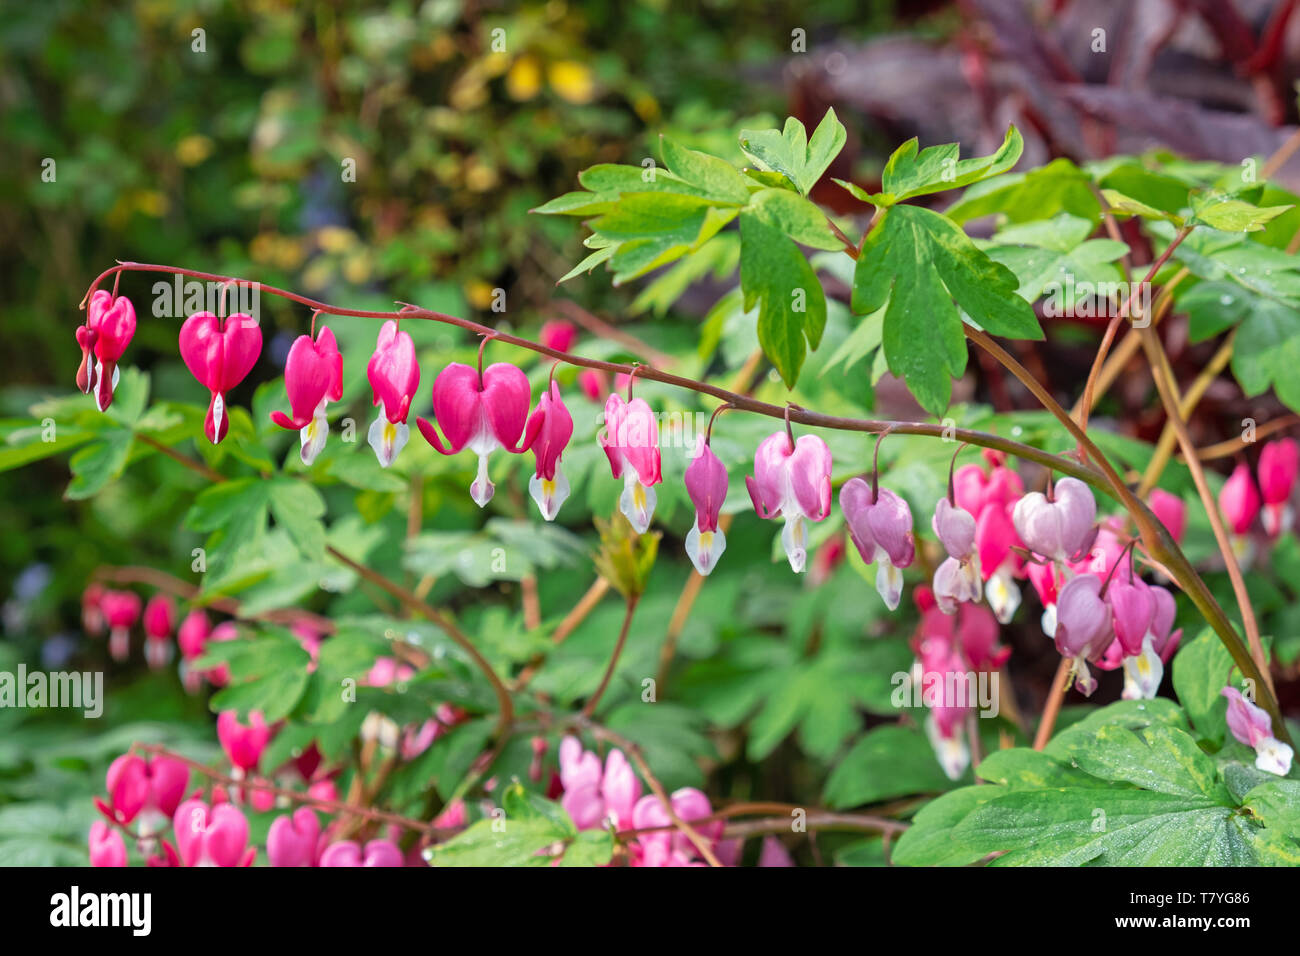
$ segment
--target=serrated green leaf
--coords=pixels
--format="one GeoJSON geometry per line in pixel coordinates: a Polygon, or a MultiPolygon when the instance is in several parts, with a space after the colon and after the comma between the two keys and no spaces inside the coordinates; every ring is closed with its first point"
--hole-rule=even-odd
{"type": "Polygon", "coordinates": [[[288,479],[279,479],[268,484],[268,506],[277,524],[286,530],[305,558],[310,561],[324,560],[326,543],[324,527],[320,519],[325,513],[325,502],[314,486],[307,482],[288,479]]]}
{"type": "Polygon", "coordinates": [[[929,411],[938,415],[948,405],[952,379],[963,373],[967,356],[962,321],[953,300],[984,330],[996,335],[1024,338],[1043,337],[1032,309],[1018,294],[1015,274],[980,251],[962,231],[938,213],[914,206],[894,206],[885,211],[866,241],[855,270],[852,303],[854,311],[864,315],[886,306],[882,340],[890,371],[904,378],[916,399],[929,411]]]}
{"type": "Polygon", "coordinates": [[[1173,659],[1173,686],[1199,737],[1216,744],[1223,742],[1226,731],[1226,714],[1227,702],[1221,691],[1229,684],[1234,664],[1231,656],[1218,637],[1210,628],[1205,628],[1194,640],[1183,645],[1173,659]]]}
{"type": "Polygon", "coordinates": [[[762,169],[783,175],[806,197],[844,146],[848,135],[832,109],[828,110],[809,140],[803,123],[793,117],[788,118],[782,130],[742,130],[739,137],[741,149],[762,169]]]}
{"type": "Polygon", "coordinates": [[[98,439],[77,451],[70,460],[70,467],[74,477],[65,491],[65,498],[75,500],[91,497],[120,475],[125,467],[133,447],[134,435],[128,428],[100,432],[98,439]]]}
{"type": "Polygon", "coordinates": [[[882,174],[882,192],[867,200],[879,205],[890,205],[914,197],[961,187],[1010,170],[1019,159],[1023,148],[1023,139],[1013,124],[1008,129],[1000,148],[989,156],[960,160],[958,143],[932,146],[918,152],[918,140],[914,138],[906,142],[893,153],[882,174]]]}
{"type": "Polygon", "coordinates": [[[750,209],[763,221],[779,229],[800,245],[831,251],[842,249],[842,245],[831,230],[825,214],[812,202],[788,190],[780,189],[762,189],[752,196],[750,209]]]}
{"type": "Polygon", "coordinates": [[[749,200],[749,189],[744,175],[724,160],[683,146],[668,138],[662,138],[663,162],[675,176],[697,190],[699,194],[718,201],[742,205],[749,200]]]}
{"type": "Polygon", "coordinates": [[[744,295],[743,308],[747,311],[759,306],[758,335],[762,349],[790,388],[796,383],[806,353],[805,346],[814,350],[820,342],[826,319],[826,304],[823,289],[812,268],[793,241],[779,229],[752,212],[746,211],[740,215],[741,251],[740,274],[744,295]]]}

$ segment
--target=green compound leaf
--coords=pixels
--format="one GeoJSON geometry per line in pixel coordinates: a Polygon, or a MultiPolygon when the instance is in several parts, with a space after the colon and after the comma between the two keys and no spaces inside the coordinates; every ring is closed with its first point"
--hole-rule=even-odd
{"type": "Polygon", "coordinates": [[[823,289],[810,264],[794,242],[780,229],[758,213],[747,210],[740,215],[741,252],[740,271],[744,310],[748,311],[759,305],[758,337],[765,354],[790,388],[796,383],[808,348],[815,349],[820,342],[826,320],[826,304],[823,289]]]}
{"type": "Polygon", "coordinates": [[[939,415],[949,403],[952,379],[964,372],[967,353],[959,308],[988,333],[1010,337],[1038,339],[1043,335],[1030,305],[1017,294],[1018,280],[1010,270],[986,256],[955,224],[938,214],[916,206],[895,206],[886,210],[866,241],[855,270],[851,307],[859,314],[868,314],[886,306],[882,340],[890,371],[905,379],[913,394],[926,410],[939,415]]]}

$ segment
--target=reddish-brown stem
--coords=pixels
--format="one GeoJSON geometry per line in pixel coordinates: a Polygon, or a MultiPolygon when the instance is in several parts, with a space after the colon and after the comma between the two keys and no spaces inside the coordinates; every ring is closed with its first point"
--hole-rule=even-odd
{"type": "Polygon", "coordinates": [[[461,318],[403,303],[400,311],[390,312],[345,309],[292,292],[245,279],[237,279],[173,266],[127,262],[122,262],[97,276],[83,300],[83,305],[104,279],[123,271],[132,271],[174,274],[215,282],[233,281],[331,315],[384,320],[407,319],[436,321],[456,326],[477,335],[493,334],[498,342],[529,350],[577,367],[592,368],[614,374],[633,375],[716,398],[740,410],[814,427],[872,433],[877,433],[887,428],[896,433],[953,438],[1004,452],[1079,478],[1095,487],[1105,487],[1103,478],[1092,468],[1071,459],[1045,452],[1032,446],[996,435],[967,429],[949,429],[940,424],[862,419],[834,416],[762,402],[730,390],[639,364],[623,364],[587,358],[562,351],[461,318]]]}
{"type": "Polygon", "coordinates": [[[613,676],[625,645],[630,628],[631,621],[639,600],[639,595],[632,595],[627,598],[625,614],[616,643],[600,683],[595,691],[587,701],[581,713],[582,719],[590,719],[594,714],[599,702],[607,688],[613,676]]]}

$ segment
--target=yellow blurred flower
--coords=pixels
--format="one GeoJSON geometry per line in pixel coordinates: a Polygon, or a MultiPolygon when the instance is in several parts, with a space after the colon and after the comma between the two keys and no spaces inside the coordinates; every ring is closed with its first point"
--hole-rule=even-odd
{"type": "Polygon", "coordinates": [[[561,97],[570,103],[583,104],[591,101],[595,93],[595,82],[590,70],[584,64],[571,60],[561,60],[550,64],[548,68],[548,81],[553,90],[561,97]]]}
{"type": "Polygon", "coordinates": [[[465,173],[465,185],[471,192],[485,192],[496,186],[499,180],[497,172],[495,168],[481,163],[476,160],[471,160],[465,173]]]}
{"type": "Polygon", "coordinates": [[[541,88],[542,74],[540,63],[534,55],[526,54],[515,61],[506,77],[506,88],[509,95],[517,101],[526,101],[535,97],[541,88]]]}
{"type": "Polygon", "coordinates": [[[133,204],[136,210],[147,216],[158,218],[166,213],[168,206],[167,197],[162,192],[155,190],[140,190],[133,194],[133,204]]]}
{"type": "Polygon", "coordinates": [[[353,231],[344,227],[336,226],[326,226],[317,230],[316,239],[321,249],[329,253],[342,253],[356,245],[357,237],[353,231]]]}
{"type": "Polygon", "coordinates": [[[176,155],[179,162],[185,166],[194,166],[200,164],[211,155],[214,149],[213,140],[201,134],[192,134],[183,138],[176,146],[176,155]]]}
{"type": "Polygon", "coordinates": [[[471,280],[465,284],[464,290],[466,298],[472,308],[482,310],[490,308],[493,299],[494,289],[491,285],[480,280],[471,280]]]}
{"type": "Polygon", "coordinates": [[[356,285],[366,282],[371,277],[371,264],[368,256],[363,253],[348,257],[343,264],[343,276],[347,282],[356,285]]]}

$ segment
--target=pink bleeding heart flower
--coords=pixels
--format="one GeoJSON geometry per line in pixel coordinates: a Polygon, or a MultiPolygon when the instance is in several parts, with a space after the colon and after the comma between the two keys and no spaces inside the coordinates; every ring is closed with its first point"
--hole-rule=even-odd
{"type": "Polygon", "coordinates": [[[605,428],[598,438],[609,460],[613,478],[623,478],[625,486],[620,499],[620,509],[639,534],[645,533],[651,521],[658,497],[652,487],[662,481],[658,426],[657,418],[644,399],[636,398],[627,403],[615,392],[606,401],[604,417],[605,428]]]}
{"type": "Polygon", "coordinates": [[[1113,638],[1111,610],[1102,591],[1103,583],[1094,575],[1079,575],[1067,581],[1060,591],[1057,604],[1057,618],[1054,638],[1058,652],[1074,662],[1077,688],[1087,697],[1096,689],[1096,681],[1089,672],[1087,662],[1099,660],[1106,651],[1113,638]]]}
{"type": "MultiPolygon", "coordinates": [[[[641,867],[672,867],[705,865],[698,857],[698,850],[690,840],[672,827],[672,822],[659,797],[652,794],[637,800],[632,813],[632,829],[654,831],[637,835],[632,846],[631,865],[641,867]]],[[[681,819],[689,823],[712,815],[712,809],[708,798],[700,791],[689,787],[676,790],[668,800],[674,813],[681,819]]],[[[716,850],[724,825],[720,820],[711,823],[694,825],[696,832],[716,850]]]]}
{"type": "Polygon", "coordinates": [[[1142,643],[1151,630],[1156,608],[1155,599],[1146,583],[1137,578],[1127,581],[1117,577],[1109,584],[1105,598],[1111,608],[1114,633],[1126,655],[1132,656],[1141,653],[1142,643]]]}
{"type": "Polygon", "coordinates": [[[94,391],[97,406],[102,412],[110,406],[120,375],[117,364],[130,342],[136,329],[136,314],[132,303],[124,296],[115,297],[107,290],[96,290],[88,304],[86,325],[77,330],[77,339],[82,351],[82,362],[77,375],[77,385],[85,394],[94,391]],[[95,357],[93,369],[89,361],[92,350],[95,357]]]}
{"type": "Polygon", "coordinates": [[[96,820],[91,826],[89,833],[89,859],[91,867],[126,867],[128,863],[127,850],[121,832],[102,820],[96,820]]]}
{"type": "Polygon", "coordinates": [[[989,502],[978,514],[976,521],[975,541],[981,572],[985,580],[985,594],[999,622],[1009,624],[1021,602],[1021,591],[1014,579],[1024,564],[1013,548],[1024,547],[1015,530],[1011,515],[1012,506],[997,502],[989,502]]]}
{"type": "Polygon", "coordinates": [[[936,570],[932,584],[934,597],[941,612],[949,614],[955,613],[960,603],[980,601],[983,592],[979,556],[975,544],[976,523],[974,517],[947,497],[941,497],[937,502],[931,526],[949,556],[936,570]]]}
{"type": "Polygon", "coordinates": [[[688,494],[695,507],[695,520],[686,536],[685,549],[698,573],[707,576],[716,566],[726,547],[726,537],[719,525],[720,511],[728,492],[729,481],[726,468],[713,452],[705,436],[698,436],[694,458],[686,469],[684,479],[688,494]]]}
{"type": "Polygon", "coordinates": [[[139,619],[141,611],[141,599],[134,592],[124,591],[106,591],[100,601],[100,606],[106,623],[110,631],[109,651],[112,658],[118,662],[128,659],[130,646],[130,631],[139,619]]]}
{"type": "Polygon", "coordinates": [[[148,760],[132,753],[114,759],[106,775],[107,803],[97,802],[99,808],[108,818],[125,825],[139,819],[138,831],[143,836],[150,836],[162,831],[170,822],[185,793],[189,778],[189,768],[182,762],[169,757],[156,756],[148,760]]]}
{"type": "Polygon", "coordinates": [[[965,676],[969,671],[968,664],[954,643],[937,636],[931,636],[920,640],[916,647],[917,659],[912,680],[922,689],[922,700],[928,711],[925,723],[927,737],[942,769],[951,781],[959,779],[970,764],[970,751],[965,739],[965,723],[974,701],[967,699],[965,676]]]}
{"type": "Polygon", "coordinates": [[[453,455],[467,447],[479,457],[477,475],[470,487],[471,497],[482,508],[491,500],[495,488],[488,476],[488,455],[499,448],[516,455],[528,449],[543,419],[529,420],[530,389],[526,374],[510,363],[495,363],[482,372],[468,365],[453,362],[439,373],[432,388],[433,413],[447,438],[445,445],[432,423],[423,418],[416,419],[421,433],[440,455],[453,455]]]}
{"type": "Polygon", "coordinates": [[[1265,529],[1270,537],[1275,537],[1292,526],[1294,515],[1289,503],[1300,468],[1300,445],[1294,439],[1286,438],[1267,443],[1261,451],[1257,471],[1263,504],[1262,516],[1265,529]]]}
{"type": "Polygon", "coordinates": [[[155,594],[149,601],[145,607],[143,617],[143,626],[147,637],[157,640],[169,640],[174,626],[176,609],[174,601],[166,594],[155,594]]]}
{"type": "Polygon", "coordinates": [[[594,369],[582,369],[577,376],[577,382],[580,389],[587,398],[593,402],[600,402],[602,397],[609,392],[608,376],[604,372],[594,369]]]}
{"type": "Polygon", "coordinates": [[[877,564],[876,589],[890,610],[896,610],[900,602],[903,582],[901,570],[913,564],[915,552],[912,515],[906,501],[890,490],[869,485],[864,479],[855,477],[846,482],[841,488],[839,502],[853,543],[865,564],[877,564]]]}
{"type": "Polygon", "coordinates": [[[281,428],[298,430],[300,434],[300,457],[304,465],[311,465],[324,447],[329,429],[326,408],[329,401],[339,401],[342,396],[342,357],[333,333],[328,327],[322,327],[316,337],[301,335],[296,338],[288,353],[285,369],[285,384],[292,411],[292,418],[277,410],[271,413],[271,420],[281,428]]]}
{"type": "Polygon", "coordinates": [[[1228,522],[1231,531],[1238,536],[1244,535],[1248,532],[1260,510],[1260,499],[1248,466],[1243,462],[1236,466],[1220,491],[1218,502],[1220,508],[1228,522]]]}
{"type": "Polygon", "coordinates": [[[143,620],[146,637],[145,649],[146,661],[151,669],[161,669],[170,661],[172,650],[171,638],[175,619],[175,604],[169,596],[162,594],[155,594],[145,606],[143,620]]]}
{"type": "Polygon", "coordinates": [[[962,561],[969,561],[977,557],[975,543],[976,521],[972,514],[944,497],[938,500],[932,520],[932,528],[950,557],[962,561]]]}
{"type": "Polygon", "coordinates": [[[211,397],[204,425],[205,434],[214,445],[220,443],[228,432],[227,393],[241,383],[257,362],[262,349],[262,333],[256,320],[248,314],[235,313],[222,320],[212,313],[205,311],[190,316],[181,327],[179,338],[180,351],[184,362],[196,379],[210,391],[211,397]]]}
{"type": "Polygon", "coordinates": [[[353,841],[343,841],[335,842],[325,849],[320,858],[319,867],[402,867],[404,862],[402,855],[397,846],[387,839],[375,839],[368,842],[363,849],[359,844],[353,841]]]}
{"type": "Polygon", "coordinates": [[[98,335],[97,331],[86,325],[79,325],[76,330],[76,337],[82,356],[76,375],[76,383],[79,390],[85,394],[89,394],[95,388],[96,380],[95,362],[93,351],[98,335]]]}
{"type": "Polygon", "coordinates": [[[93,582],[84,589],[81,601],[81,608],[83,628],[88,635],[95,636],[102,634],[106,627],[106,621],[101,606],[102,598],[106,592],[102,585],[93,582]]]}
{"type": "Polygon", "coordinates": [[[996,672],[1006,663],[1012,652],[1012,647],[999,645],[1000,625],[995,615],[985,607],[975,604],[964,604],[956,617],[942,615],[947,622],[956,622],[956,639],[963,656],[973,670],[984,672],[996,672]]]}
{"type": "Polygon", "coordinates": [[[761,442],[755,453],[753,475],[746,478],[746,486],[757,515],[765,519],[784,517],[785,525],[782,534],[782,543],[793,570],[798,573],[803,571],[806,563],[807,536],[805,520],[819,522],[830,514],[832,455],[825,442],[815,435],[802,435],[796,443],[788,431],[777,431],[761,442]]]}
{"type": "Polygon", "coordinates": [[[1055,637],[1057,600],[1059,589],[1064,583],[1061,570],[1055,562],[1039,563],[1031,561],[1025,564],[1025,574],[1038,595],[1044,610],[1040,620],[1043,633],[1050,638],[1055,637]]]}
{"type": "Polygon", "coordinates": [[[561,803],[579,830],[603,828],[609,821],[618,829],[627,829],[632,826],[634,808],[641,795],[641,784],[623,753],[615,747],[607,755],[603,771],[599,758],[595,753],[584,750],[578,738],[567,735],[561,743],[559,755],[560,777],[564,790],[561,803]]]}
{"type": "Polygon", "coordinates": [[[315,811],[307,807],[300,807],[291,815],[280,816],[272,823],[268,833],[266,845],[268,859],[272,867],[309,867],[313,865],[321,828],[315,811]]]}
{"type": "Polygon", "coordinates": [[[1294,753],[1290,746],[1274,737],[1271,719],[1267,712],[1246,698],[1235,688],[1228,686],[1223,689],[1222,696],[1228,699],[1227,725],[1235,740],[1256,750],[1256,767],[1260,770],[1285,777],[1290,771],[1294,753]]]}
{"type": "Polygon", "coordinates": [[[762,842],[758,863],[758,867],[794,867],[795,863],[789,852],[778,838],[768,835],[762,842]]]}
{"type": "Polygon", "coordinates": [[[369,428],[368,440],[382,467],[388,468],[409,439],[408,414],[420,381],[420,372],[413,340],[408,333],[399,331],[396,320],[388,320],[380,329],[375,350],[367,366],[367,376],[372,389],[373,404],[380,408],[379,415],[369,428]]]}
{"type": "Polygon", "coordinates": [[[272,732],[260,710],[250,711],[248,724],[240,723],[235,710],[229,710],[219,713],[217,724],[218,738],[225,753],[233,766],[243,771],[250,771],[256,769],[262,753],[270,742],[272,732]]]}
{"type": "Polygon", "coordinates": [[[562,320],[549,320],[542,325],[539,337],[539,343],[548,348],[562,352],[568,352],[576,342],[577,336],[577,329],[572,323],[562,320]]]}
{"type": "Polygon", "coordinates": [[[545,520],[553,521],[570,492],[570,484],[560,468],[561,457],[572,436],[574,425],[572,417],[562,400],[558,384],[551,378],[547,392],[540,396],[525,431],[535,436],[530,443],[535,457],[536,469],[529,482],[529,492],[545,520]]]}
{"type": "MultiPolygon", "coordinates": [[[[239,634],[237,625],[231,621],[224,621],[214,626],[209,636],[209,642],[215,642],[219,643],[237,639],[239,634]]],[[[223,663],[205,672],[202,675],[215,687],[224,687],[230,680],[229,664],[223,663]]]]}
{"type": "Polygon", "coordinates": [[[1181,498],[1162,489],[1156,488],[1151,493],[1148,504],[1152,511],[1177,543],[1181,544],[1186,524],[1186,505],[1181,498]]]}
{"type": "Polygon", "coordinates": [[[174,827],[177,849],[184,865],[193,867],[204,866],[233,867],[251,866],[257,850],[248,846],[249,826],[243,812],[231,803],[225,802],[210,808],[199,799],[185,801],[177,808],[174,820],[174,827]]]}
{"type": "Polygon", "coordinates": [[[1096,516],[1096,503],[1091,489],[1083,482],[1072,477],[1064,477],[1057,481],[1051,499],[1040,492],[1032,492],[1023,496],[1015,505],[1012,516],[1015,530],[1028,549],[1046,558],[1067,562],[1086,548],[1093,533],[1093,526],[1096,516]]]}
{"type": "Polygon", "coordinates": [[[1182,630],[1172,631],[1176,612],[1176,602],[1168,590],[1159,586],[1146,586],[1139,581],[1151,601],[1151,616],[1145,631],[1135,643],[1133,635],[1141,624],[1144,608],[1139,605],[1136,613],[1140,616],[1134,620],[1131,601],[1125,612],[1131,616],[1126,623],[1126,639],[1120,640],[1119,616],[1124,605],[1115,603],[1115,589],[1117,582],[1112,582],[1108,597],[1116,617],[1115,629],[1125,674],[1124,699],[1154,699],[1164,674],[1164,666],[1172,656],[1180,641],[1182,630]]]}
{"type": "Polygon", "coordinates": [[[209,618],[204,609],[196,608],[188,613],[181,623],[177,633],[177,642],[182,658],[182,680],[187,690],[192,693],[198,690],[202,674],[189,663],[202,656],[212,630],[209,618]]]}

